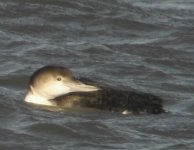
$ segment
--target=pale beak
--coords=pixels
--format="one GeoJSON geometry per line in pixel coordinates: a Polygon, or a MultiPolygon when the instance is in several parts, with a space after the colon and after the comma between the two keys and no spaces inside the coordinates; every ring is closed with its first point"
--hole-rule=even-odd
{"type": "Polygon", "coordinates": [[[88,92],[97,91],[100,89],[98,87],[90,85],[87,85],[83,83],[79,82],[67,82],[69,83],[65,83],[65,87],[66,86],[70,88],[70,92],[88,92]]]}

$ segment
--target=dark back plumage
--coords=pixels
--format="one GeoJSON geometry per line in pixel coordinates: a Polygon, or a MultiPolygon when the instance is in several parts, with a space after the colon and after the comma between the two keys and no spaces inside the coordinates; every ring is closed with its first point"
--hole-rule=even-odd
{"type": "MultiPolygon", "coordinates": [[[[163,110],[162,99],[150,93],[138,92],[134,90],[126,90],[126,91],[108,87],[104,86],[97,86],[101,89],[99,91],[89,92],[80,92],[70,93],[66,95],[64,95],[55,99],[59,106],[66,106],[67,103],[72,103],[73,106],[77,106],[93,108],[102,110],[106,110],[114,112],[119,112],[128,111],[129,113],[138,114],[158,114],[166,112],[163,110]]],[[[90,85],[99,85],[94,83],[92,84],[90,80],[90,85]]]]}

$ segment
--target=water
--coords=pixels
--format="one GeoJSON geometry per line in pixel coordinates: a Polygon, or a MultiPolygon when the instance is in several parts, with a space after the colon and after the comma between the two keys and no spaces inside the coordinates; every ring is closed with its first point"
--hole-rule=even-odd
{"type": "Polygon", "coordinates": [[[63,0],[1,0],[0,5],[0,99],[0,149],[18,150],[25,149],[33,150],[42,149],[54,150],[63,149],[89,149],[93,150],[102,149],[130,149],[153,150],[194,149],[194,112],[193,108],[194,104],[194,77],[194,41],[194,4],[193,0],[166,0],[162,1],[142,0],[79,0],[75,1],[63,0]],[[23,103],[23,99],[25,94],[29,77],[34,70],[48,64],[57,64],[71,68],[75,75],[79,77],[85,77],[119,88],[132,88],[157,95],[164,99],[164,107],[170,113],[159,115],[123,115],[116,113],[86,110],[82,112],[74,110],[67,110],[63,112],[54,112],[33,108],[23,103]]]}

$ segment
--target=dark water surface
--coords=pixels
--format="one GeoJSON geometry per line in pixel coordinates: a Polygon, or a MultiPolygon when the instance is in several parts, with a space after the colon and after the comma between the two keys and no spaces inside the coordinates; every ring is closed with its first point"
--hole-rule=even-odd
{"type": "Polygon", "coordinates": [[[67,149],[86,150],[108,149],[174,150],[194,150],[194,144],[194,55],[194,0],[165,0],[161,1],[145,0],[51,0],[0,0],[0,7],[0,149],[17,150],[41,150],[45,149],[52,150],[67,149]],[[38,68],[47,64],[59,64],[72,69],[76,76],[82,76],[119,88],[132,88],[142,91],[152,93],[164,99],[164,106],[170,113],[159,115],[123,115],[116,113],[93,111],[84,111],[68,110],[64,112],[54,112],[33,108],[23,103],[23,98],[25,94],[28,80],[31,73],[38,68]]]}

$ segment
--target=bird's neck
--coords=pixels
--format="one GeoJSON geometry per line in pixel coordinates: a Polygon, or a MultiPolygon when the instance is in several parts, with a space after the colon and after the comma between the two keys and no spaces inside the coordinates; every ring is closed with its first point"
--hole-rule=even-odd
{"type": "Polygon", "coordinates": [[[53,101],[49,100],[46,98],[40,95],[36,92],[35,91],[32,86],[31,86],[27,94],[26,95],[26,96],[24,101],[28,103],[39,105],[52,106],[56,106],[56,105],[53,101]]]}

